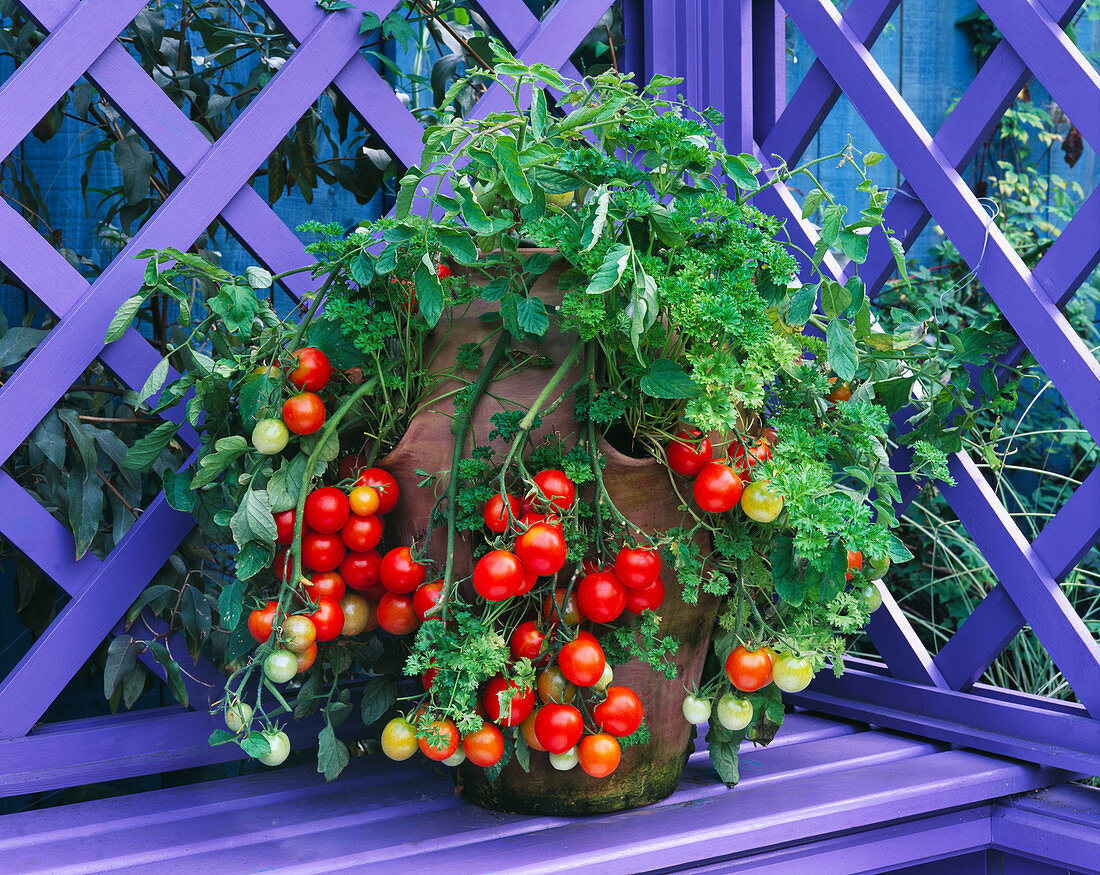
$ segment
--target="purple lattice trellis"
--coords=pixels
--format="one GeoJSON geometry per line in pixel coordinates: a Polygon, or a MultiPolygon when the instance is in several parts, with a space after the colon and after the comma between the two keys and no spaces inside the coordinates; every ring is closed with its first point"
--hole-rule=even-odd
{"type": "MultiPolygon", "coordinates": [[[[685,3],[663,0],[636,9],[645,19],[645,71],[682,75],[691,100],[718,105],[727,115],[727,141],[753,151],[767,164],[775,154],[792,163],[798,160],[842,92],[851,101],[907,182],[889,204],[885,221],[907,248],[934,216],[1022,340],[999,365],[1013,364],[1029,349],[1095,441],[1100,437],[1100,366],[1060,312],[1100,259],[1100,193],[1092,192],[1066,230],[1030,272],[995,227],[987,234],[988,219],[959,174],[1033,73],[1092,144],[1100,143],[1100,77],[1061,29],[1081,6],[1080,0],[979,0],[1004,37],[934,137],[925,129],[867,51],[898,6],[898,0],[852,0],[842,15],[828,0],[695,0],[685,3]],[[785,12],[818,56],[789,102],[784,99],[782,51],[785,12]],[[669,31],[690,35],[672,42],[661,36],[669,31]],[[746,55],[751,54],[752,80],[745,81],[746,55]]],[[[807,705],[934,737],[1093,774],[1100,772],[1100,648],[1057,584],[1100,537],[1100,472],[1093,472],[1030,544],[968,455],[960,452],[950,462],[957,486],[942,490],[1000,582],[935,656],[928,652],[888,591],[869,631],[883,663],[853,660],[844,679],[820,678],[799,700],[807,705]],[[975,682],[1026,624],[1030,625],[1076,694],[1079,705],[992,688],[975,682]]],[[[761,195],[761,206],[785,218],[793,239],[812,250],[815,233],[803,222],[793,195],[780,186],[761,195]]],[[[893,257],[883,235],[874,235],[862,275],[873,295],[893,272],[893,257]]],[[[843,283],[846,273],[826,259],[824,267],[843,283]]],[[[905,505],[914,497],[918,483],[902,485],[905,505]]]]}
{"type": "MultiPolygon", "coordinates": [[[[176,189],[97,279],[90,285],[8,205],[0,201],[0,262],[59,318],[56,327],[0,390],[0,459],[8,459],[81,372],[97,357],[131,387],[140,387],[159,356],[135,330],[106,348],[101,341],[113,311],[140,284],[142,266],[131,255],[147,247],[188,247],[210,223],[219,217],[259,262],[279,273],[311,262],[301,243],[248,184],[249,177],[326,87],[335,86],[403,166],[419,160],[422,128],[360,52],[360,13],[389,14],[396,0],[359,0],[352,9],[326,15],[313,0],[266,0],[264,6],[298,45],[290,58],[215,144],[210,143],[115,39],[148,0],[24,0],[23,9],[50,35],[0,88],[0,154],[8,155],[62,94],[85,74],[183,178],[176,189]]],[[[105,635],[120,630],[119,618],[192,527],[191,517],[173,511],[161,496],[151,504],[105,561],[88,555],[76,562],[71,534],[8,476],[0,473],[0,531],[69,593],[72,599],[0,686],[0,796],[218,761],[233,757],[233,750],[207,747],[208,719],[175,709],[49,726],[35,724],[105,635]]],[[[610,3],[565,0],[540,22],[519,2],[484,0],[478,5],[509,48],[525,61],[546,63],[575,77],[568,58],[610,3]]],[[[220,694],[223,679],[214,667],[202,661],[185,677],[192,703],[200,706],[220,694]]],[[[298,273],[286,280],[287,291],[295,297],[312,289],[308,275],[298,273]]],[[[476,111],[491,111],[506,96],[495,88],[483,97],[476,111]]],[[[292,728],[296,745],[309,741],[309,727],[292,728]]],[[[185,665],[186,645],[178,637],[169,644],[185,665]]],[[[194,433],[185,429],[180,436],[194,444],[194,433]]],[[[150,618],[154,633],[164,627],[150,618]]]]}
{"type": "MultiPolygon", "coordinates": [[[[988,0],[982,3],[1005,36],[934,139],[920,124],[867,52],[899,0],[853,0],[844,16],[821,0],[673,0],[627,0],[627,60],[634,71],[684,74],[690,99],[724,109],[730,146],[796,161],[843,90],[909,182],[887,210],[887,223],[907,246],[934,215],[1095,439],[1100,432],[1100,370],[1059,312],[1100,258],[1100,199],[1095,192],[1035,269],[1028,272],[997,231],[986,246],[986,218],[958,174],[1033,70],[1093,144],[1100,142],[1100,89],[1096,75],[1060,30],[1082,0],[988,0]],[[819,57],[790,101],[783,101],[783,10],[806,36],[819,57]]],[[[131,386],[140,386],[158,357],[135,331],[105,349],[99,341],[114,309],[140,282],[140,267],[129,254],[148,246],[187,245],[219,215],[258,260],[277,272],[309,262],[299,242],[246,183],[251,173],[324,88],[335,84],[405,166],[420,154],[420,127],[357,50],[361,44],[355,10],[327,16],[310,0],[269,0],[264,4],[299,44],[295,53],[217,143],[209,144],[115,40],[145,0],[23,0],[22,4],[50,36],[0,89],[0,154],[8,154],[60,95],[85,72],[184,179],[104,274],[90,286],[11,209],[0,203],[0,261],[59,317],[59,325],[0,391],[0,458],[8,458],[89,362],[98,357],[131,386]]],[[[1034,542],[1029,544],[967,456],[952,460],[958,485],[946,493],[1001,582],[935,658],[925,650],[888,592],[870,632],[884,663],[856,662],[842,681],[821,680],[802,697],[806,704],[935,737],[1096,774],[1100,746],[1100,651],[1056,583],[1100,535],[1100,475],[1092,474],[1034,542]],[[1039,699],[973,683],[1025,623],[1030,623],[1076,692],[1081,705],[1039,699]]],[[[187,532],[191,521],[158,499],[106,560],[72,560],[72,536],[9,478],[0,475],[0,530],[74,597],[0,688],[0,795],[208,762],[227,757],[226,748],[205,748],[206,719],[177,710],[43,727],[34,723],[187,532]]],[[[481,0],[479,6],[518,56],[569,71],[568,56],[608,4],[562,0],[541,23],[515,0],[481,0]]],[[[795,241],[812,248],[813,231],[802,221],[792,194],[781,186],[764,193],[761,206],[786,218],[795,241]]],[[[873,291],[881,288],[893,266],[883,239],[876,239],[863,273],[873,291]]],[[[221,687],[216,670],[201,663],[188,681],[196,703],[221,687]]],[[[385,15],[393,0],[360,0],[356,7],[385,15]]],[[[287,280],[292,295],[310,290],[307,278],[287,280]]],[[[478,109],[488,111],[505,96],[490,91],[478,109]]],[[[843,280],[843,268],[826,258],[825,267],[843,280]]]]}

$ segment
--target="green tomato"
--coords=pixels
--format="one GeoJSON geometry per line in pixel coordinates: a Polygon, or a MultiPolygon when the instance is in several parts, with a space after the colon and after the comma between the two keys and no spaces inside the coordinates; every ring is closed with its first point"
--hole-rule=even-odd
{"type": "Polygon", "coordinates": [[[393,717],[382,731],[381,742],[383,753],[392,760],[401,761],[410,758],[419,748],[415,726],[401,717],[393,717]]]}
{"type": "Polygon", "coordinates": [[[748,699],[737,697],[730,693],[726,693],[720,699],[715,710],[716,717],[721,725],[727,729],[733,731],[741,730],[748,726],[752,721],[754,714],[753,706],[748,699]]]}
{"type": "Polygon", "coordinates": [[[265,659],[263,665],[263,670],[266,677],[275,683],[284,683],[292,679],[298,671],[298,662],[297,657],[293,652],[283,649],[278,649],[269,654],[265,659]]]}
{"type": "Polygon", "coordinates": [[[771,489],[768,481],[754,481],[745,486],[740,501],[741,509],[749,518],[762,523],[769,523],[775,520],[782,511],[784,503],[783,497],[771,489]]]}
{"type": "Polygon", "coordinates": [[[279,453],[286,447],[289,437],[289,430],[281,419],[268,418],[258,421],[252,433],[252,442],[255,449],[260,453],[266,455],[274,455],[279,453]]]}
{"type": "Polygon", "coordinates": [[[236,701],[229,706],[225,713],[225,721],[228,728],[235,733],[239,733],[241,729],[250,725],[253,714],[253,708],[249,705],[240,701],[236,701]]]}
{"type": "Polygon", "coordinates": [[[466,753],[460,744],[452,755],[442,760],[442,764],[447,766],[456,767],[466,760],[466,753]]]}
{"type": "Polygon", "coordinates": [[[773,663],[772,674],[773,683],[783,692],[796,693],[805,689],[813,678],[814,674],[811,664],[804,658],[795,656],[789,653],[781,653],[773,663]]]}
{"type": "Polygon", "coordinates": [[[547,205],[562,210],[568,207],[573,203],[575,196],[575,191],[566,191],[568,192],[556,193],[545,192],[545,197],[547,205]]]}
{"type": "Polygon", "coordinates": [[[869,583],[861,592],[861,597],[864,604],[871,613],[875,612],[882,604],[883,599],[881,592],[874,583],[869,583]]]}
{"type": "Polygon", "coordinates": [[[578,748],[576,746],[559,754],[549,754],[550,763],[554,769],[561,771],[568,771],[574,768],[577,764],[579,760],[578,748]]]}
{"type": "Polygon", "coordinates": [[[869,579],[874,580],[880,580],[885,577],[891,566],[891,560],[887,555],[880,559],[866,559],[863,570],[869,579]]]}
{"type": "Polygon", "coordinates": [[[688,722],[695,725],[699,725],[709,720],[712,710],[711,702],[707,699],[690,694],[683,699],[682,707],[682,711],[685,718],[688,722]]]}
{"type": "Polygon", "coordinates": [[[264,764],[270,766],[278,766],[286,760],[290,752],[290,740],[286,733],[282,731],[271,733],[264,733],[270,748],[269,753],[258,758],[264,764]]]}

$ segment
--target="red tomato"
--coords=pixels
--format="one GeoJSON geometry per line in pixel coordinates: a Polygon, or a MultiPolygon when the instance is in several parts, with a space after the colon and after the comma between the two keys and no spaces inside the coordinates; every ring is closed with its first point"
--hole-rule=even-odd
{"type": "Polygon", "coordinates": [[[290,558],[288,549],[285,545],[276,550],[272,565],[272,569],[276,577],[280,581],[284,581],[288,569],[290,564],[290,558]]]}
{"type": "Polygon", "coordinates": [[[712,461],[704,467],[697,477],[693,485],[693,494],[696,502],[703,510],[713,513],[721,513],[733,509],[740,499],[743,489],[742,481],[730,466],[712,461]]]}
{"type": "Polygon", "coordinates": [[[567,545],[561,529],[549,523],[536,523],[516,539],[515,552],[526,568],[541,576],[555,575],[564,565],[567,555],[567,545]]]}
{"type": "Polygon", "coordinates": [[[385,514],[393,510],[398,501],[400,492],[398,484],[394,477],[389,473],[377,467],[364,470],[359,473],[356,483],[357,486],[370,486],[378,491],[380,500],[378,513],[385,514]]]}
{"type": "Polygon", "coordinates": [[[852,573],[861,570],[863,565],[863,557],[861,551],[857,551],[847,550],[847,559],[848,569],[845,575],[846,580],[852,580],[852,573]]]}
{"type": "Polygon", "coordinates": [[[614,565],[614,572],[619,581],[625,586],[632,589],[644,589],[650,586],[657,580],[661,570],[661,560],[657,551],[649,548],[624,548],[617,553],[614,565]]]}
{"type": "Polygon", "coordinates": [[[583,732],[583,720],[579,711],[571,705],[552,703],[542,705],[538,712],[535,723],[535,735],[540,744],[550,753],[559,754],[569,750],[577,744],[583,732]]]}
{"type": "Polygon", "coordinates": [[[508,515],[505,511],[505,501],[507,501],[511,519],[516,520],[520,517],[521,509],[521,504],[518,498],[506,493],[503,497],[498,493],[488,499],[484,506],[483,513],[484,524],[491,532],[502,533],[508,528],[508,515]]]}
{"type": "Polygon", "coordinates": [[[311,601],[315,602],[320,598],[327,598],[338,602],[344,597],[346,589],[345,582],[339,573],[330,571],[315,573],[310,577],[310,583],[305,587],[305,591],[311,601]]]}
{"type": "Polygon", "coordinates": [[[491,723],[485,722],[481,729],[466,735],[462,742],[463,749],[469,761],[477,766],[488,767],[494,765],[500,760],[503,754],[504,746],[503,736],[498,728],[491,723]]]}
{"type": "Polygon", "coordinates": [[[398,547],[391,550],[383,557],[379,571],[382,584],[391,592],[398,593],[409,593],[413,591],[425,581],[427,567],[419,563],[413,558],[409,547],[398,547]]]}
{"type": "Polygon", "coordinates": [[[490,680],[486,686],[482,701],[490,720],[502,726],[518,726],[529,716],[535,705],[535,689],[529,685],[521,687],[513,681],[497,676],[490,680]],[[512,697],[505,711],[503,695],[508,690],[513,690],[512,697]]]}
{"type": "Polygon", "coordinates": [[[350,513],[350,506],[346,495],[336,487],[329,486],[316,489],[309,493],[305,501],[304,514],[305,524],[315,531],[327,534],[339,531],[348,520],[350,513]]]}
{"type": "Polygon", "coordinates": [[[742,479],[751,479],[752,468],[759,462],[766,461],[771,458],[771,449],[769,444],[761,440],[747,450],[739,443],[735,446],[732,466],[742,479]]]}
{"type": "Polygon", "coordinates": [[[312,667],[316,659],[318,653],[318,649],[315,642],[304,652],[294,654],[297,658],[297,674],[302,674],[312,667]]]}
{"type": "Polygon", "coordinates": [[[612,773],[618,767],[621,757],[621,749],[618,741],[612,736],[605,732],[587,736],[580,741],[578,751],[579,763],[582,769],[591,777],[602,778],[612,773]]]}
{"type": "Polygon", "coordinates": [[[534,571],[524,568],[524,580],[514,595],[524,595],[532,590],[537,582],[538,576],[534,571]]]}
{"type": "Polygon", "coordinates": [[[431,721],[428,737],[418,739],[419,747],[426,757],[435,761],[440,761],[448,758],[457,750],[460,740],[458,731],[453,721],[449,719],[431,721]]]}
{"type": "Polygon", "coordinates": [[[288,379],[293,385],[302,390],[316,392],[325,386],[330,380],[332,369],[328,358],[321,350],[311,347],[305,347],[294,353],[292,357],[296,364],[295,368],[289,372],[288,379]]]}
{"type": "Polygon", "coordinates": [[[605,663],[604,653],[594,637],[581,637],[564,645],[558,654],[558,665],[567,680],[579,687],[588,687],[597,683],[603,674],[605,663]]]}
{"type": "Polygon", "coordinates": [[[341,564],[347,551],[345,546],[338,535],[334,534],[309,531],[302,538],[302,564],[311,571],[333,571],[341,564]]]}
{"type": "Polygon", "coordinates": [[[438,672],[437,668],[431,668],[421,676],[421,683],[425,691],[430,691],[432,687],[435,678],[438,672]]]}
{"type": "Polygon", "coordinates": [[[277,602],[270,599],[262,609],[255,609],[250,613],[248,621],[248,629],[253,638],[260,643],[266,642],[272,634],[273,623],[277,609],[277,602]]]}
{"type": "Polygon", "coordinates": [[[293,508],[273,515],[277,530],[276,543],[282,545],[289,545],[292,543],[296,517],[296,512],[293,508]]]}
{"type": "Polygon", "coordinates": [[[547,524],[560,529],[561,527],[560,520],[555,514],[539,514],[532,512],[525,512],[520,518],[520,524],[519,528],[524,531],[532,526],[539,524],[547,524]]]}
{"type": "Polygon", "coordinates": [[[633,613],[640,614],[647,609],[656,611],[663,601],[665,594],[665,586],[659,577],[651,586],[641,590],[627,589],[627,600],[626,609],[633,613]]]}
{"type": "Polygon", "coordinates": [[[778,442],[778,431],[772,427],[765,427],[761,433],[760,439],[772,447],[776,446],[778,442]]]}
{"type": "Polygon", "coordinates": [[[330,599],[322,598],[316,601],[318,606],[316,611],[308,616],[316,628],[316,640],[324,642],[334,640],[339,636],[344,626],[344,615],[339,603],[330,599]]]}
{"type": "Polygon", "coordinates": [[[837,377],[831,377],[828,382],[836,384],[834,389],[826,396],[826,400],[834,403],[839,402],[848,402],[852,396],[852,391],[849,383],[842,381],[837,383],[837,377]]]}
{"type": "Polygon", "coordinates": [[[341,538],[349,549],[358,552],[363,552],[374,549],[380,543],[383,532],[382,520],[375,516],[361,516],[352,514],[340,531],[341,538]]]}
{"type": "Polygon", "coordinates": [[[366,456],[358,453],[346,456],[340,460],[337,471],[338,480],[343,481],[358,478],[360,472],[367,469],[367,461],[366,456]]]}
{"type": "Polygon", "coordinates": [[[384,630],[394,635],[403,635],[411,633],[418,628],[419,624],[414,610],[412,597],[406,594],[387,592],[378,603],[377,608],[378,625],[384,630]]]}
{"type": "Polygon", "coordinates": [[[567,589],[560,588],[555,591],[553,599],[549,595],[545,598],[543,606],[543,614],[552,628],[559,621],[559,611],[564,622],[569,626],[577,625],[581,619],[575,593],[570,593],[567,600],[566,595],[567,589]]]}
{"type": "Polygon", "coordinates": [[[453,272],[449,266],[445,264],[440,264],[437,268],[437,277],[442,280],[451,277],[453,272]]]}
{"type": "MultiPolygon", "coordinates": [[[[413,607],[417,617],[421,623],[425,621],[427,612],[438,603],[442,595],[443,581],[439,580],[433,582],[422,584],[415,591],[413,595],[413,607]]],[[[434,619],[441,619],[437,615],[434,619]]]]}
{"type": "Polygon", "coordinates": [[[495,550],[488,553],[477,562],[473,572],[472,583],[474,588],[480,596],[488,601],[500,601],[515,595],[524,583],[525,569],[519,558],[513,553],[503,550],[495,550]]]}
{"type": "Polygon", "coordinates": [[[755,692],[768,684],[771,680],[772,668],[772,656],[768,649],[764,648],[754,651],[749,651],[742,645],[738,645],[728,657],[725,664],[725,672],[732,685],[743,692],[755,692]]]}
{"type": "Polygon", "coordinates": [[[539,661],[540,654],[546,637],[534,620],[529,620],[520,624],[513,633],[509,642],[511,655],[515,659],[526,658],[534,662],[539,661]]]}
{"type": "Polygon", "coordinates": [[[577,604],[582,616],[596,623],[610,623],[622,614],[627,602],[627,590],[614,573],[605,571],[586,575],[578,584],[576,590],[577,604]]]}
{"type": "Polygon", "coordinates": [[[573,504],[575,497],[575,485],[562,470],[549,469],[536,474],[533,479],[537,488],[548,501],[562,509],[568,509],[573,504]]]}
{"type": "Polygon", "coordinates": [[[340,574],[347,586],[356,590],[365,591],[380,583],[379,570],[383,559],[375,549],[364,552],[348,552],[339,567],[340,574]]]}
{"type": "Polygon", "coordinates": [[[684,477],[692,477],[698,474],[706,464],[713,459],[713,448],[709,438],[703,437],[700,441],[701,431],[691,427],[677,433],[666,449],[666,456],[670,469],[684,477]]]}
{"type": "Polygon", "coordinates": [[[326,413],[323,402],[319,396],[312,392],[303,392],[287,399],[284,403],[282,409],[282,419],[289,430],[295,434],[304,435],[312,434],[319,430],[325,421],[326,413]]]}
{"type": "Polygon", "coordinates": [[[592,712],[593,719],[603,731],[619,737],[629,736],[640,727],[643,717],[642,702],[632,688],[614,685],[608,687],[605,700],[596,706],[592,712]]]}

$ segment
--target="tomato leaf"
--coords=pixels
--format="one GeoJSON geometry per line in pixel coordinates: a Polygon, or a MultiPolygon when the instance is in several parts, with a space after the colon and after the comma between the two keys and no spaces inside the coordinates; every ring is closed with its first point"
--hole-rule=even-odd
{"type": "Polygon", "coordinates": [[[190,485],[193,490],[200,489],[212,482],[218,477],[235,461],[248,450],[248,444],[244,437],[237,435],[232,435],[217,440],[214,446],[215,451],[202,457],[199,462],[199,468],[192,480],[190,485]]]}
{"type": "Polygon", "coordinates": [[[327,723],[318,735],[318,760],[317,771],[325,776],[326,781],[331,781],[338,777],[349,762],[349,755],[346,745],[336,737],[332,726],[327,723]]]}
{"type": "Polygon", "coordinates": [[[268,482],[267,487],[269,502],[273,513],[279,513],[296,507],[299,499],[302,481],[308,461],[308,454],[301,452],[289,460],[283,460],[280,466],[272,475],[268,482]]]}
{"type": "MultiPolygon", "coordinates": [[[[249,631],[247,624],[247,615],[242,615],[237,625],[231,634],[227,644],[224,658],[226,663],[231,662],[250,652],[255,647],[256,642],[249,631]]],[[[240,570],[238,561],[238,575],[240,570]]]]}
{"type": "Polygon", "coordinates": [[[808,320],[812,312],[817,299],[818,286],[813,284],[804,284],[793,295],[785,320],[789,325],[796,326],[804,325],[808,320]]]}
{"type": "Polygon", "coordinates": [[[530,751],[525,738],[520,727],[515,727],[514,732],[515,756],[517,761],[526,773],[530,771],[530,751]]]}
{"type": "Polygon", "coordinates": [[[826,332],[826,336],[829,365],[842,381],[850,381],[855,377],[858,359],[852,326],[846,320],[837,318],[829,322],[826,332]]]}
{"type": "Polygon", "coordinates": [[[801,604],[805,597],[805,590],[803,581],[794,562],[793,538],[781,534],[774,539],[770,557],[773,581],[776,592],[782,600],[793,606],[801,604]]]}
{"type": "Polygon", "coordinates": [[[351,262],[349,266],[349,274],[352,280],[358,285],[362,287],[368,286],[374,276],[374,262],[369,253],[364,252],[360,252],[351,262]]]}
{"type": "Polygon", "coordinates": [[[273,543],[277,535],[277,530],[266,490],[247,490],[242,497],[239,508],[233,515],[230,522],[230,527],[236,544],[241,547],[252,541],[259,541],[263,543],[273,543]]]}
{"type": "Polygon", "coordinates": [[[759,187],[759,183],[749,165],[744,159],[750,156],[735,156],[731,155],[723,157],[722,165],[727,174],[741,190],[748,192],[756,191],[759,187]]]}
{"type": "Polygon", "coordinates": [[[592,222],[585,227],[582,237],[583,251],[590,251],[600,239],[607,225],[611,196],[611,191],[603,184],[595,194],[596,209],[592,222]]]}
{"type": "Polygon", "coordinates": [[[242,615],[246,584],[240,580],[235,580],[222,587],[218,600],[218,612],[220,620],[219,625],[224,628],[236,628],[242,615]]]}
{"type": "Polygon", "coordinates": [[[808,219],[819,207],[825,196],[823,190],[819,188],[814,188],[806,197],[803,203],[801,214],[802,219],[808,219]]]}
{"type": "Polygon", "coordinates": [[[400,181],[400,186],[394,209],[394,216],[398,219],[404,219],[409,215],[416,192],[417,186],[422,177],[422,172],[414,166],[409,168],[400,181]]]}
{"type": "Polygon", "coordinates": [[[610,247],[601,265],[593,276],[586,290],[586,294],[602,294],[610,290],[618,283],[622,276],[632,252],[631,246],[619,243],[610,247]]]}
{"type": "Polygon", "coordinates": [[[396,688],[392,680],[385,678],[376,678],[367,682],[364,688],[361,704],[361,718],[364,725],[372,724],[389,711],[396,701],[396,688]]]}
{"type": "Polygon", "coordinates": [[[645,394],[655,398],[674,399],[692,398],[700,393],[700,388],[683,369],[679,363],[666,359],[656,359],[640,382],[640,387],[645,394]]]}
{"type": "Polygon", "coordinates": [[[427,323],[429,327],[434,327],[442,314],[444,307],[444,297],[435,267],[428,254],[425,254],[415,272],[415,282],[417,297],[421,314],[427,323]]]}
{"type": "Polygon", "coordinates": [[[839,234],[839,240],[842,251],[853,261],[857,263],[862,263],[866,260],[868,252],[868,235],[860,234],[848,229],[842,229],[839,234]]]}
{"type": "Polygon", "coordinates": [[[468,265],[478,262],[478,251],[468,232],[446,227],[438,227],[436,231],[443,249],[460,264],[468,265]]]}
{"type": "Polygon", "coordinates": [[[485,768],[485,776],[489,782],[493,782],[498,778],[511,759],[514,751],[514,745],[511,739],[506,734],[503,738],[503,754],[496,764],[485,768]]]}
{"type": "Polygon", "coordinates": [[[104,491],[95,485],[89,485],[90,478],[87,472],[81,473],[84,467],[82,463],[77,466],[67,479],[66,488],[68,503],[68,518],[75,542],[75,555],[78,560],[86,553],[98,531],[103,517],[104,491]]]}
{"type": "MultiPolygon", "coordinates": [[[[103,343],[110,343],[122,337],[130,326],[137,313],[146,300],[146,296],[143,292],[130,297],[119,307],[108,326],[103,343]]],[[[34,329],[23,329],[27,331],[38,331],[34,329]]]]}
{"type": "Polygon", "coordinates": [[[841,232],[843,218],[847,207],[837,204],[831,204],[824,209],[820,240],[827,245],[832,245],[837,239],[841,232]]]}
{"type": "Polygon", "coordinates": [[[724,728],[716,721],[711,721],[706,738],[711,762],[720,779],[728,786],[735,786],[739,780],[739,743],[746,733],[742,732],[734,733],[724,728]]]}
{"type": "Polygon", "coordinates": [[[516,312],[517,323],[522,330],[536,337],[543,337],[549,327],[549,320],[544,303],[541,299],[535,296],[519,299],[517,303],[516,312]]]}
{"type": "Polygon", "coordinates": [[[252,541],[239,550],[236,559],[236,574],[239,579],[244,580],[250,579],[270,565],[274,555],[274,548],[273,544],[252,541]]]}
{"type": "Polygon", "coordinates": [[[217,729],[212,732],[208,739],[209,746],[217,746],[237,740],[236,739],[236,734],[226,729],[217,729]]]}
{"type": "Polygon", "coordinates": [[[177,701],[185,707],[189,706],[189,697],[186,687],[183,682],[181,669],[165,646],[155,641],[149,641],[148,647],[155,660],[164,668],[166,676],[166,682],[170,692],[177,701]]]}
{"type": "Polygon", "coordinates": [[[257,758],[271,754],[271,749],[270,744],[266,736],[261,731],[251,731],[239,741],[240,746],[250,757],[257,758]]]}
{"type": "Polygon", "coordinates": [[[826,279],[821,283],[820,292],[822,313],[831,318],[835,318],[846,310],[851,303],[852,297],[850,290],[831,279],[826,279]]]}
{"type": "Polygon", "coordinates": [[[531,187],[520,165],[515,142],[511,137],[501,136],[498,140],[493,154],[509,188],[519,203],[524,204],[529,203],[533,196],[531,187]]]}
{"type": "Polygon", "coordinates": [[[108,648],[107,658],[104,668],[104,695],[108,700],[112,697],[118,684],[137,667],[136,653],[131,635],[119,635],[112,640],[108,648]]]}
{"type": "Polygon", "coordinates": [[[195,495],[189,486],[191,477],[188,473],[192,469],[187,469],[182,473],[167,469],[162,476],[162,483],[166,499],[170,507],[180,512],[191,513],[194,507],[195,495]]]}

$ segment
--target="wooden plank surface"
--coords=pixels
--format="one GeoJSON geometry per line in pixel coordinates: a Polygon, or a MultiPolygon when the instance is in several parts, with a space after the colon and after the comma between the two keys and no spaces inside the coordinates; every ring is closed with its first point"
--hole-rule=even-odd
{"type": "MultiPolygon", "coordinates": [[[[410,866],[453,872],[643,872],[697,865],[775,849],[768,865],[783,863],[780,848],[969,806],[1054,783],[1060,773],[801,712],[793,715],[769,748],[742,748],[742,782],[731,790],[716,781],[702,747],[690,760],[677,793],[660,804],[591,819],[509,815],[479,809],[457,798],[445,770],[420,759],[396,765],[377,757],[357,757],[340,780],[327,785],[309,766],[0,817],[0,855],[6,871],[68,873],[140,870],[147,873],[188,871],[283,872],[389,871],[410,866]]],[[[966,849],[983,834],[973,817],[930,826],[930,835],[952,828],[952,844],[966,849]]],[[[843,841],[832,840],[830,860],[844,859],[843,841]]]]}

